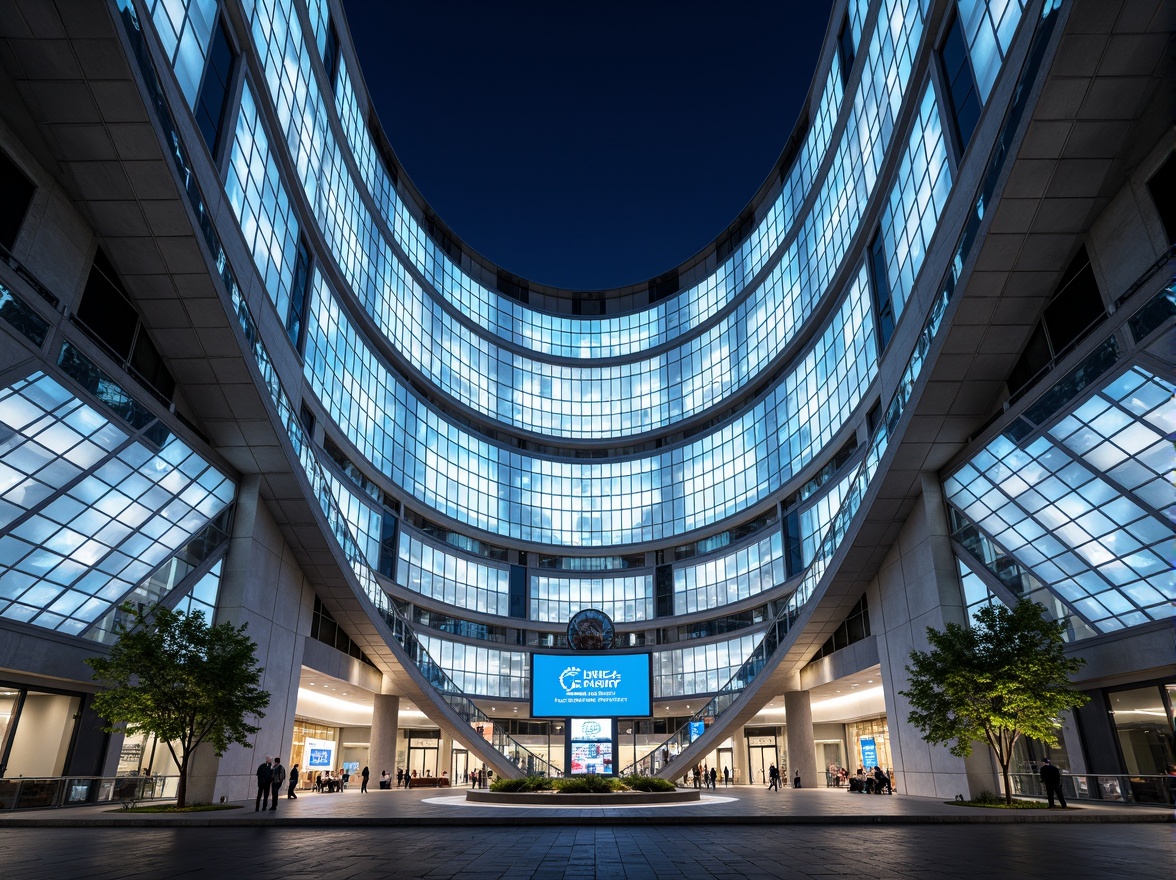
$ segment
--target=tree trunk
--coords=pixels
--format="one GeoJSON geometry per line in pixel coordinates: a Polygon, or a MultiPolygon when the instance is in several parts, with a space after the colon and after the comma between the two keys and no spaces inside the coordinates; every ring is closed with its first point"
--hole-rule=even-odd
{"type": "Polygon", "coordinates": [[[179,767],[179,776],[177,788],[177,808],[184,808],[186,805],[186,787],[187,779],[188,757],[186,751],[184,757],[179,767]]]}
{"type": "Polygon", "coordinates": [[[1012,801],[1011,782],[1009,772],[1009,762],[1008,758],[1001,761],[1001,766],[1005,795],[1006,805],[1011,807],[1012,801]]]}

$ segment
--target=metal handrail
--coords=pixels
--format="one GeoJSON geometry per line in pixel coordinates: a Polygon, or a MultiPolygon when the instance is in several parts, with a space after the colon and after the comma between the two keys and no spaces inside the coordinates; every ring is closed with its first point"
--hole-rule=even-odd
{"type": "MultiPolygon", "coordinates": [[[[1169,805],[1176,804],[1176,775],[1113,773],[1072,773],[1062,772],[1061,785],[1063,793],[1068,800],[1100,801],[1127,804],[1142,804],[1169,805]]],[[[1047,794],[1037,773],[1010,773],[1013,795],[1023,797],[1046,798],[1047,794]]]]}

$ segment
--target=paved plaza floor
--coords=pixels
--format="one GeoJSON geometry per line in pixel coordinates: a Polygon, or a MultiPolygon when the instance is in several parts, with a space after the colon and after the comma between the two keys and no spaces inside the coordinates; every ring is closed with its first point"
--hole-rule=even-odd
{"type": "Polygon", "coordinates": [[[521,809],[465,805],[462,789],[301,795],[296,801],[281,800],[277,813],[254,813],[252,802],[245,809],[171,817],[141,816],[96,807],[10,814],[0,817],[0,860],[5,876],[25,880],[71,878],[271,877],[346,880],[353,878],[561,880],[644,878],[956,878],[1085,878],[1127,876],[1141,880],[1170,880],[1176,859],[1176,831],[1171,810],[1081,803],[1076,810],[1011,813],[953,806],[933,799],[849,794],[837,789],[766,791],[758,787],[734,787],[696,805],[659,808],[521,809]]]}

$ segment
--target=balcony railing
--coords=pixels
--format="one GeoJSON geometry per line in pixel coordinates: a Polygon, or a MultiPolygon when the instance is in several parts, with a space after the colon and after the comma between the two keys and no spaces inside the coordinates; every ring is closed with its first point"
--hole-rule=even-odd
{"type": "MultiPolygon", "coordinates": [[[[1061,778],[1062,790],[1067,800],[1101,801],[1130,804],[1176,805],[1176,776],[1137,774],[1064,774],[1061,778]]],[[[1034,773],[1015,773],[1010,776],[1014,796],[1045,798],[1046,793],[1038,775],[1034,773]]]]}

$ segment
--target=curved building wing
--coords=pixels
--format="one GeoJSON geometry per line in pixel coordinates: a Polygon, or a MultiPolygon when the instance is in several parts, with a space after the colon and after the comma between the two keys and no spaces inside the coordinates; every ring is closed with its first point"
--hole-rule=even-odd
{"type": "MultiPolygon", "coordinates": [[[[339,0],[103,0],[87,6],[4,0],[0,50],[7,103],[0,115],[0,337],[0,719],[0,776],[111,776],[144,770],[162,745],[101,740],[82,660],[117,639],[126,603],[175,607],[250,627],[272,699],[256,748],[331,768],[360,764],[450,782],[485,767],[499,774],[582,772],[564,723],[539,707],[536,668],[595,669],[606,683],[648,664],[648,714],[619,713],[607,767],[677,777],[697,763],[728,767],[745,783],[774,763],[816,785],[827,771],[871,761],[893,770],[901,791],[938,796],[970,787],[976,769],[924,742],[905,716],[906,665],[927,627],[965,624],[982,605],[1031,599],[1062,620],[1093,708],[1065,718],[1059,761],[1074,773],[1160,776],[1165,760],[1114,744],[1173,712],[1172,454],[1176,144],[1164,4],[1041,0],[837,0],[801,118],[773,173],[722,237],[670,273],[617,290],[581,292],[544,287],[501,270],[462,243],[415,191],[394,154],[396,120],[376,119],[339,0]],[[38,756],[30,706],[60,718],[62,748],[38,756]],[[600,629],[572,631],[585,610],[600,629]]],[[[203,795],[240,797],[250,786],[252,752],[239,748],[202,777],[203,795]]],[[[1047,751],[1029,741],[1017,757],[1027,768],[1047,751]]]]}

